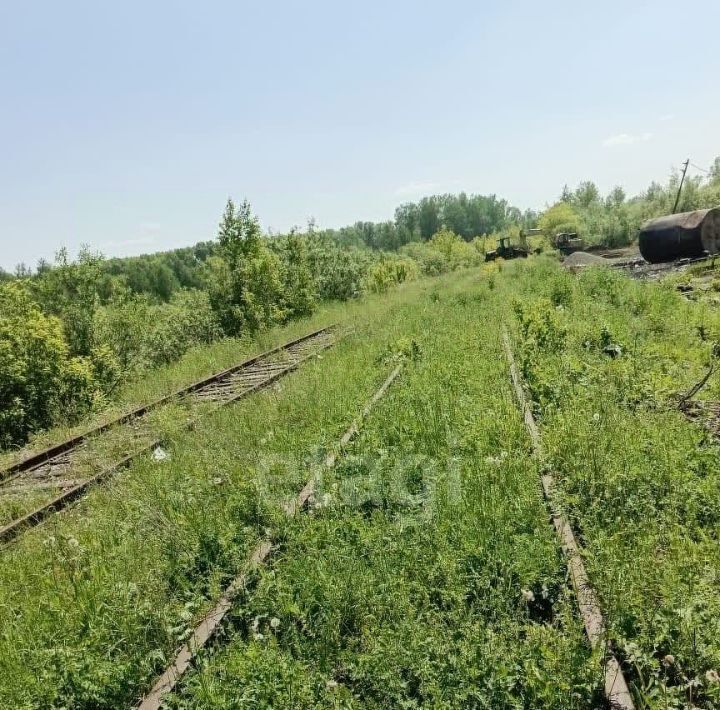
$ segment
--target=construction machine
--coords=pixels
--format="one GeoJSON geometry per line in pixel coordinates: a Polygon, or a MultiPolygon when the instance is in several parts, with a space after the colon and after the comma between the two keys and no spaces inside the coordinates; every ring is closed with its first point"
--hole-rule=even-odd
{"type": "Polygon", "coordinates": [[[509,237],[502,237],[498,239],[498,245],[496,249],[485,253],[485,262],[493,261],[498,258],[511,259],[520,257],[524,258],[528,256],[528,249],[512,245],[509,237]]]}
{"type": "Polygon", "coordinates": [[[553,242],[554,246],[562,253],[567,255],[577,251],[584,251],[584,240],[575,233],[562,232],[555,235],[553,242]]]}

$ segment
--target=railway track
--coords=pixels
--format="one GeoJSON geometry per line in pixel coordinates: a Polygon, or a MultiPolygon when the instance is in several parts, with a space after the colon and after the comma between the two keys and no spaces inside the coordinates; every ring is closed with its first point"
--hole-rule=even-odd
{"type": "MultiPolygon", "coordinates": [[[[274,549],[272,534],[265,538],[259,541],[248,557],[242,570],[225,590],[213,608],[204,615],[194,627],[189,639],[176,653],[171,662],[157,679],[150,690],[135,707],[139,710],[162,710],[166,696],[175,690],[184,675],[193,665],[197,656],[218,632],[237,597],[246,590],[254,572],[268,560],[274,549]]],[[[346,446],[355,438],[374,407],[402,372],[402,365],[397,365],[365,406],[358,417],[352,422],[339,441],[326,456],[322,468],[330,471],[342,455],[346,446]]],[[[284,514],[291,518],[306,509],[314,495],[319,478],[320,470],[312,470],[304,486],[296,496],[283,507],[284,514]]]]}
{"type": "MultiPolygon", "coordinates": [[[[602,650],[605,655],[604,676],[604,693],[610,707],[614,710],[634,710],[635,706],[620,664],[612,651],[607,645],[607,628],[597,595],[590,582],[581,554],[581,550],[566,516],[560,511],[555,494],[556,483],[552,471],[546,469],[541,478],[542,491],[550,512],[553,525],[565,556],[568,570],[588,640],[592,648],[602,650]]],[[[504,328],[502,338],[514,391],[524,418],[525,424],[531,439],[534,455],[542,460],[543,452],[540,434],[531,409],[526,397],[521,374],[515,360],[508,332],[504,328]]]]}
{"type": "Polygon", "coordinates": [[[0,529],[0,543],[10,542],[24,531],[40,523],[50,515],[64,508],[83,495],[93,485],[101,482],[128,465],[139,456],[158,450],[162,442],[146,415],[172,402],[180,402],[191,410],[209,405],[214,409],[228,405],[270,385],[336,342],[336,327],[330,326],[296,339],[192,384],[169,395],[137,408],[117,418],[20,460],[0,471],[0,507],[12,512],[4,514],[0,529]],[[125,432],[120,436],[113,436],[117,432],[125,432]]]}

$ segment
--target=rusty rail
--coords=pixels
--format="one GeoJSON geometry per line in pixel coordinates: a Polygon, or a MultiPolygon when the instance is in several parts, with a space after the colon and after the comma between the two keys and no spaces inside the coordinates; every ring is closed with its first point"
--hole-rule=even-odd
{"type": "MultiPolygon", "coordinates": [[[[541,477],[543,494],[551,514],[552,521],[565,556],[587,637],[593,649],[603,648],[606,638],[606,625],[596,593],[592,587],[582,559],[580,548],[576,540],[569,522],[560,510],[555,495],[555,480],[552,472],[545,472],[541,477]]],[[[541,460],[543,456],[540,434],[525,395],[521,377],[512,350],[507,330],[503,329],[502,338],[513,386],[518,403],[523,413],[525,424],[531,439],[534,455],[541,460]]],[[[634,710],[634,704],[621,668],[614,654],[606,648],[607,654],[605,666],[604,692],[611,708],[619,710],[634,710]]]]}
{"type": "Polygon", "coordinates": [[[0,481],[5,482],[10,476],[33,469],[54,458],[77,448],[88,439],[115,427],[129,422],[142,416],[150,411],[188,394],[203,388],[240,370],[320,335],[332,331],[336,326],[328,326],[257,355],[236,365],[205,378],[142,406],[136,408],[110,421],[32,454],[0,471],[0,481]]]}
{"type": "MultiPolygon", "coordinates": [[[[139,418],[148,412],[178,398],[190,395],[201,401],[215,401],[222,407],[267,387],[322,351],[332,346],[335,341],[332,337],[334,326],[330,326],[291,341],[202,380],[102,425],[31,456],[5,470],[6,477],[0,481],[0,494],[13,489],[9,486],[21,477],[40,472],[42,476],[36,488],[47,487],[52,481],[52,468],[69,466],[68,459],[72,452],[82,448],[89,439],[113,428],[139,418]],[[270,358],[282,352],[297,356],[286,362],[275,362],[270,358]]],[[[50,500],[0,528],[0,544],[10,542],[26,530],[39,524],[51,514],[63,509],[80,497],[93,485],[101,482],[128,465],[139,456],[156,448],[162,440],[152,437],[136,450],[84,480],[72,481],[72,485],[50,500]]]]}
{"type": "MultiPolygon", "coordinates": [[[[257,544],[249,556],[243,569],[225,590],[217,603],[196,625],[190,638],[177,652],[172,662],[155,682],[152,688],[136,707],[140,710],[160,710],[166,695],[173,691],[200,651],[216,633],[228,612],[232,608],[235,597],[245,590],[253,571],[263,564],[273,550],[272,539],[269,535],[257,544]]],[[[366,405],[358,418],[351,424],[335,447],[327,456],[324,462],[324,468],[329,470],[335,465],[344,448],[358,433],[363,422],[367,418],[375,404],[381,399],[402,370],[402,365],[398,365],[390,374],[366,405]]],[[[285,514],[291,517],[304,510],[315,491],[318,478],[317,472],[314,471],[303,488],[291,502],[284,507],[285,514]]]]}

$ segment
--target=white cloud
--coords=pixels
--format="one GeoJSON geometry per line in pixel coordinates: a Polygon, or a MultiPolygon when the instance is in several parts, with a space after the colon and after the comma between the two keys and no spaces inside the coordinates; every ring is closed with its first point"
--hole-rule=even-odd
{"type": "Polygon", "coordinates": [[[395,193],[397,196],[411,196],[425,194],[438,190],[441,184],[434,182],[412,182],[398,188],[395,193]]]}
{"type": "Polygon", "coordinates": [[[674,119],[674,114],[665,114],[661,116],[660,116],[659,120],[663,122],[670,121],[674,119]]]}
{"type": "Polygon", "coordinates": [[[605,147],[612,147],[622,145],[631,145],[640,142],[646,142],[652,138],[653,134],[649,132],[646,132],[641,134],[635,135],[624,133],[619,134],[609,137],[602,142],[605,147]]]}

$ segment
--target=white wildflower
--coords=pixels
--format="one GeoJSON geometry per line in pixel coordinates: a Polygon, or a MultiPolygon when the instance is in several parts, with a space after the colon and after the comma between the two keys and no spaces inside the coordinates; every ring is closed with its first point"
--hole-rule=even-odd
{"type": "Polygon", "coordinates": [[[217,486],[222,484],[224,481],[225,480],[221,477],[214,477],[212,483],[217,486]]]}
{"type": "Polygon", "coordinates": [[[527,603],[533,602],[535,599],[534,593],[530,590],[526,589],[524,589],[520,592],[527,603]]]}
{"type": "Polygon", "coordinates": [[[328,680],[326,683],[326,687],[328,690],[332,690],[337,689],[338,685],[337,681],[333,680],[328,680]]]}
{"type": "Polygon", "coordinates": [[[67,541],[69,547],[75,548],[79,548],[80,544],[78,540],[77,539],[73,537],[69,537],[67,541]]]}
{"type": "Polygon", "coordinates": [[[595,422],[599,422],[600,420],[600,414],[596,412],[596,413],[593,414],[593,419],[595,422]]]}
{"type": "Polygon", "coordinates": [[[672,654],[668,654],[664,656],[662,660],[663,664],[667,667],[671,666],[675,664],[675,659],[673,655],[672,654]]]}
{"type": "Polygon", "coordinates": [[[275,617],[273,617],[270,621],[270,625],[272,629],[277,630],[280,626],[281,623],[279,618],[275,617]]]}
{"type": "Polygon", "coordinates": [[[253,637],[255,641],[263,641],[264,639],[264,635],[261,633],[258,632],[254,633],[253,637]]]}

